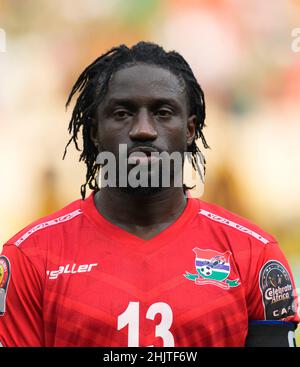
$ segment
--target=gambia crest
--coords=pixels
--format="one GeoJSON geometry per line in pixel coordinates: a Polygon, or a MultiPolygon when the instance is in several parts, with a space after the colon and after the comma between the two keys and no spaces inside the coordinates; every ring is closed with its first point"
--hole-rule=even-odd
{"type": "Polygon", "coordinates": [[[228,279],[231,270],[230,266],[230,262],[231,252],[227,250],[225,253],[221,253],[214,250],[206,249],[204,250],[197,247],[192,250],[196,253],[195,264],[197,274],[194,274],[187,272],[183,275],[188,279],[194,281],[198,285],[205,285],[209,284],[217,286],[223,289],[228,289],[232,287],[236,287],[240,284],[239,279],[232,280],[228,279]]]}

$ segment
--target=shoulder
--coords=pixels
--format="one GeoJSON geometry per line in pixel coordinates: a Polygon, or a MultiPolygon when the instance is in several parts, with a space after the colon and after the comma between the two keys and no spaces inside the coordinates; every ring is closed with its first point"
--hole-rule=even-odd
{"type": "Polygon", "coordinates": [[[20,231],[7,241],[4,245],[14,245],[22,249],[28,246],[38,240],[42,239],[45,244],[49,235],[54,236],[60,232],[67,226],[74,226],[78,225],[78,221],[82,215],[82,210],[81,208],[83,200],[78,200],[74,201],[57,211],[47,216],[40,218],[28,225],[20,231]]]}
{"type": "Polygon", "coordinates": [[[231,236],[236,239],[237,238],[240,240],[249,240],[260,245],[266,245],[270,243],[275,243],[276,239],[270,234],[249,220],[243,217],[215,204],[209,203],[199,199],[193,199],[198,200],[199,204],[199,213],[198,213],[204,223],[215,231],[222,233],[227,236],[231,236]]]}

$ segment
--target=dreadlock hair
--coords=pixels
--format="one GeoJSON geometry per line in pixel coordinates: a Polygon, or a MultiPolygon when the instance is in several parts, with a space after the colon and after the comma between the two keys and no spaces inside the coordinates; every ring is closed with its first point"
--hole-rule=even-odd
{"type": "MultiPolygon", "coordinates": [[[[188,151],[192,153],[192,166],[196,171],[197,163],[197,154],[201,154],[205,171],[205,161],[204,157],[196,144],[196,139],[201,138],[204,148],[209,148],[202,131],[205,126],[205,103],[204,94],[193,73],[189,65],[183,57],[178,53],[174,51],[166,52],[161,46],[148,42],[140,42],[130,48],[125,45],[121,45],[113,48],[99,57],[87,67],[81,74],[72,88],[65,107],[68,107],[75,93],[79,92],[71,117],[68,128],[71,137],[65,148],[63,158],[64,160],[69,144],[73,141],[77,150],[80,151],[78,144],[78,135],[82,126],[83,142],[83,149],[80,155],[79,161],[84,161],[87,167],[86,176],[86,181],[81,187],[81,195],[84,200],[86,192],[86,186],[93,190],[99,190],[96,179],[99,167],[96,163],[96,159],[99,152],[90,138],[90,133],[92,126],[92,121],[96,114],[97,107],[103,100],[108,90],[109,82],[113,74],[119,70],[138,63],[144,63],[161,67],[167,69],[180,79],[184,81],[188,98],[190,115],[196,115],[196,123],[195,138],[191,145],[188,147],[188,151]]],[[[188,187],[184,186],[184,190],[188,187]]]]}

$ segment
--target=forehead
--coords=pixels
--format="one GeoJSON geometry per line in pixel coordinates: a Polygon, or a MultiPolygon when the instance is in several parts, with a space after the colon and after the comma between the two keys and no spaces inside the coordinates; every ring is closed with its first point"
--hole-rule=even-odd
{"type": "Polygon", "coordinates": [[[180,103],[186,104],[186,94],[184,81],[179,78],[170,71],[162,67],[144,64],[136,64],[121,69],[115,72],[110,80],[105,100],[114,99],[127,99],[131,98],[140,99],[146,98],[163,99],[176,99],[180,103]]]}

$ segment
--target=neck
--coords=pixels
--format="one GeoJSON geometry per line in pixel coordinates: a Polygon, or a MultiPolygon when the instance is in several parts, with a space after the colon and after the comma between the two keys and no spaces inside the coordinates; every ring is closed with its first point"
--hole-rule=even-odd
{"type": "Polygon", "coordinates": [[[133,192],[125,192],[118,188],[109,188],[105,187],[98,191],[95,195],[95,204],[99,212],[110,221],[118,225],[125,226],[149,226],[164,223],[169,223],[177,219],[184,210],[186,203],[186,198],[182,188],[178,187],[166,188],[152,194],[138,195],[133,192]]]}

